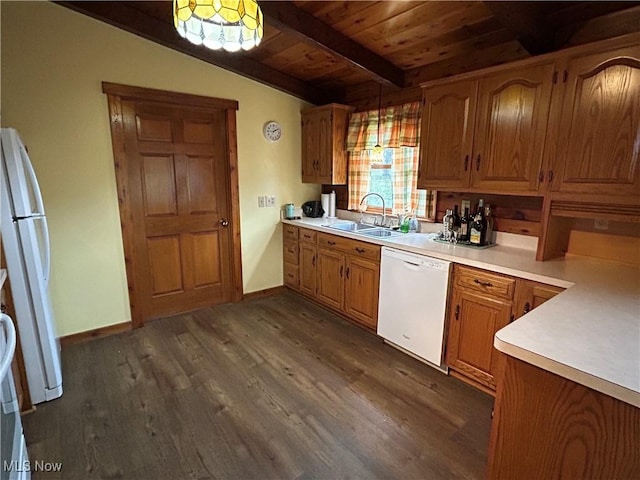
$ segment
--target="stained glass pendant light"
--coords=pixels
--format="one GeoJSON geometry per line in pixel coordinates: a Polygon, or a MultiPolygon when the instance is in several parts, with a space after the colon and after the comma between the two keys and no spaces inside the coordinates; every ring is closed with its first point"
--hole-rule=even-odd
{"type": "Polygon", "coordinates": [[[259,45],[263,36],[263,17],[262,12],[256,0],[174,0],[174,25],[180,36],[197,45],[202,44],[211,49],[217,50],[222,49],[231,52],[250,49],[259,45]]]}
{"type": "Polygon", "coordinates": [[[378,109],[377,136],[377,142],[372,151],[370,158],[371,163],[382,163],[384,150],[380,143],[381,141],[380,125],[381,117],[381,90],[382,86],[380,84],[379,88],[378,109]]]}

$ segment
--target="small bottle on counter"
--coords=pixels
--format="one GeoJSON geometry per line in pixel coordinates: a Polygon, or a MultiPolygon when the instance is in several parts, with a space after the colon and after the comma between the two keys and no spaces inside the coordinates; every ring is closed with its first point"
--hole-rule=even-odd
{"type": "Polygon", "coordinates": [[[486,204],[484,209],[485,217],[487,224],[487,230],[485,240],[486,238],[486,244],[490,244],[494,243],[493,237],[494,231],[494,220],[492,208],[490,204],[486,204]]]}
{"type": "Polygon", "coordinates": [[[447,209],[445,214],[443,217],[443,236],[444,240],[448,241],[449,240],[451,236],[450,225],[450,218],[452,214],[452,210],[451,209],[447,209]]]}
{"type": "Polygon", "coordinates": [[[473,222],[470,226],[470,236],[469,241],[472,245],[481,246],[486,244],[487,223],[484,214],[484,203],[483,199],[479,199],[478,209],[473,222]]]}
{"type": "Polygon", "coordinates": [[[469,242],[469,225],[470,221],[469,208],[465,207],[463,216],[460,219],[460,227],[459,242],[469,242]]]}

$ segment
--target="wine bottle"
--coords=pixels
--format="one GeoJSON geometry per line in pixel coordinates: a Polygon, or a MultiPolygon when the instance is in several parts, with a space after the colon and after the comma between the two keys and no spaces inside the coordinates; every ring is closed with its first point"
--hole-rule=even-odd
{"type": "Polygon", "coordinates": [[[464,215],[460,219],[460,235],[459,237],[461,242],[469,242],[469,222],[474,220],[470,218],[469,212],[469,208],[465,207],[464,211],[464,215]]]}
{"type": "Polygon", "coordinates": [[[487,231],[485,237],[487,245],[493,243],[494,221],[492,208],[490,204],[486,204],[484,210],[485,217],[487,224],[487,231]]]}
{"type": "Polygon", "coordinates": [[[484,204],[483,199],[480,198],[477,212],[473,222],[470,227],[470,243],[474,245],[479,246],[485,245],[486,241],[487,223],[484,214],[484,204]]]}

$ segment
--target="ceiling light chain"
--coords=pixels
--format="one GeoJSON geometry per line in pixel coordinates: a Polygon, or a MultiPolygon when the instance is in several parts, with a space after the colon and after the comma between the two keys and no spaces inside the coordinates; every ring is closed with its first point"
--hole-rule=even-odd
{"type": "Polygon", "coordinates": [[[262,12],[256,0],[174,0],[174,25],[179,34],[190,42],[197,45],[202,44],[211,49],[217,50],[223,49],[232,53],[241,50],[248,50],[259,45],[263,36],[263,17],[262,12]]]}

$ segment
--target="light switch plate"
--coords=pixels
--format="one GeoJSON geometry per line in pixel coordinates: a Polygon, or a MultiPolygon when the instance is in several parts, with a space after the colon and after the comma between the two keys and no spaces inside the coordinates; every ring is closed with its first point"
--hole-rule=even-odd
{"type": "Polygon", "coordinates": [[[260,208],[264,208],[265,206],[265,196],[261,196],[263,195],[259,196],[258,197],[258,207],[260,208]]]}
{"type": "Polygon", "coordinates": [[[276,203],[275,196],[276,195],[268,195],[266,196],[265,197],[265,206],[268,207],[275,207],[275,201],[276,203]]]}

